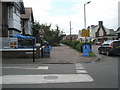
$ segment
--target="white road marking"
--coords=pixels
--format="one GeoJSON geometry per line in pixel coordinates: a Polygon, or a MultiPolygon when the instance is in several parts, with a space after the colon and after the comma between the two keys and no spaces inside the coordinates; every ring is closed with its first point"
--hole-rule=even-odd
{"type": "Polygon", "coordinates": [[[36,68],[32,68],[20,67],[0,67],[1,68],[10,69],[8,68],[15,69],[32,69],[36,70],[39,69],[48,70],[48,66],[40,66],[36,68]]]}
{"type": "Polygon", "coordinates": [[[8,75],[2,76],[2,84],[35,84],[50,83],[63,83],[78,82],[92,82],[93,80],[93,78],[87,74],[47,74],[49,75],[45,74],[47,75],[8,75]],[[47,76],[56,76],[59,78],[55,79],[44,79],[46,78],[43,78],[47,76]]]}
{"type": "Polygon", "coordinates": [[[83,65],[80,63],[76,63],[75,66],[76,66],[76,70],[80,69],[84,69],[83,65]]]}
{"type": "Polygon", "coordinates": [[[80,63],[77,63],[74,65],[78,66],[82,66],[80,67],[84,66],[80,63]]]}
{"type": "Polygon", "coordinates": [[[82,67],[80,66],[76,66],[77,71],[79,69],[84,69],[83,65],[82,67]]]}
{"type": "Polygon", "coordinates": [[[85,70],[77,70],[77,73],[87,73],[87,71],[85,70]]]}
{"type": "MultiPolygon", "coordinates": [[[[2,84],[2,76],[0,76],[0,84],[2,84]]],[[[2,90],[2,89],[1,88],[1,90],[2,90]]]]}
{"type": "Polygon", "coordinates": [[[41,66],[36,69],[46,69],[47,71],[48,67],[49,66],[41,66]]]}

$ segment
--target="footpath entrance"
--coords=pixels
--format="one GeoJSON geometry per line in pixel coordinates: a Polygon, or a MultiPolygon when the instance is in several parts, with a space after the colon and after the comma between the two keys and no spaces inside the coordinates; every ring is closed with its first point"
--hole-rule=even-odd
{"type": "Polygon", "coordinates": [[[76,63],[87,62],[91,62],[97,60],[98,57],[85,57],[84,58],[83,53],[76,51],[78,50],[73,49],[70,47],[63,44],[60,45],[62,46],[53,47],[51,53],[51,57],[50,58],[46,58],[38,59],[39,62],[44,63],[59,63],[57,64],[62,63],[76,63]]]}
{"type": "Polygon", "coordinates": [[[50,53],[50,55],[51,53],[50,58],[37,58],[35,61],[37,62],[32,62],[32,58],[3,58],[3,64],[35,64],[33,63],[38,64],[64,64],[75,63],[90,62],[95,61],[99,58],[97,57],[84,57],[83,54],[73,49],[72,48],[62,44],[62,45],[56,47],[52,47],[52,49],[50,53]]]}

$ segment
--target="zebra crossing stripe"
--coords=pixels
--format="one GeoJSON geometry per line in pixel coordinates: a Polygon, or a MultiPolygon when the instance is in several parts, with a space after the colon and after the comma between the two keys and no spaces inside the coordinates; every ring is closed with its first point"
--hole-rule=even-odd
{"type": "Polygon", "coordinates": [[[81,66],[77,66],[76,69],[79,70],[80,69],[84,69],[83,65],[81,68],[81,66]]]}
{"type": "Polygon", "coordinates": [[[80,63],[77,63],[74,65],[78,66],[82,66],[80,67],[84,66],[80,63]]]}
{"type": "Polygon", "coordinates": [[[83,65],[80,63],[76,63],[75,66],[76,66],[76,70],[80,70],[84,69],[83,65]]]}
{"type": "Polygon", "coordinates": [[[93,82],[93,81],[92,77],[87,74],[48,74],[44,75],[8,75],[2,76],[2,84],[35,84],[50,83],[64,83],[79,82],[93,82]],[[49,76],[50,78],[50,76],[53,77],[58,77],[53,79],[46,78],[48,79],[44,78],[49,76]]]}
{"type": "Polygon", "coordinates": [[[31,69],[35,70],[39,69],[48,70],[48,66],[40,66],[36,68],[30,68],[26,67],[28,68],[22,67],[0,67],[0,68],[11,69],[31,69]]]}
{"type": "Polygon", "coordinates": [[[87,71],[85,70],[77,70],[77,73],[87,73],[87,71]]]}
{"type": "Polygon", "coordinates": [[[48,68],[48,66],[41,66],[36,69],[43,69],[47,70],[48,68]]]}

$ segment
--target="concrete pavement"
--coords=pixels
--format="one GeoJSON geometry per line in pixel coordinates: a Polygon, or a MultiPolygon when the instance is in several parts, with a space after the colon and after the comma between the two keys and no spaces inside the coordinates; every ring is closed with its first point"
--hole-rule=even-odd
{"type": "MultiPolygon", "coordinates": [[[[83,63],[81,62],[86,63],[93,62],[99,59],[98,55],[95,57],[83,57],[83,54],[73,49],[72,48],[62,44],[61,46],[53,47],[51,53],[50,58],[38,58],[34,59],[37,61],[35,62],[31,62],[34,60],[31,58],[3,58],[2,61],[3,64],[59,64],[74,63],[83,63]]],[[[93,52],[97,53],[96,52],[97,49],[94,48],[93,52]]]]}

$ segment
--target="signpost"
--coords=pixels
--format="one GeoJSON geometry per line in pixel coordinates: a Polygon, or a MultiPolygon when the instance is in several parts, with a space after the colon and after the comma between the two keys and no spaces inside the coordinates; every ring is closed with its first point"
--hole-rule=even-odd
{"type": "Polygon", "coordinates": [[[35,37],[33,37],[33,62],[35,62],[35,55],[34,51],[36,50],[34,50],[35,44],[35,37]]]}
{"type": "Polygon", "coordinates": [[[82,31],[82,35],[80,36],[85,37],[89,37],[89,30],[87,30],[83,29],[82,31]]]}
{"type": "Polygon", "coordinates": [[[86,37],[85,38],[85,43],[87,39],[86,38],[87,37],[91,36],[89,34],[89,30],[83,29],[81,35],[82,37],[86,37]]]}
{"type": "Polygon", "coordinates": [[[43,47],[42,42],[43,42],[42,39],[44,36],[44,31],[45,30],[41,29],[40,28],[39,33],[41,41],[40,44],[41,42],[41,56],[43,59],[43,50],[42,45],[43,47]]]}

